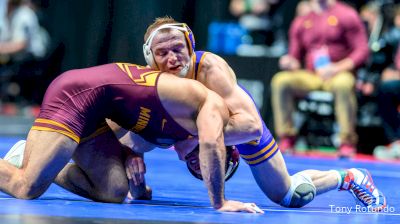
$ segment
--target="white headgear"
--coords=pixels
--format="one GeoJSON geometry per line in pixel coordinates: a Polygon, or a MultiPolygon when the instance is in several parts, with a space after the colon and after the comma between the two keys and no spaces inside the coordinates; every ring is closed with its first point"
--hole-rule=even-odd
{"type": "MultiPolygon", "coordinates": [[[[175,29],[183,32],[185,36],[189,50],[190,57],[193,54],[195,46],[195,41],[194,36],[192,32],[188,26],[184,23],[173,23],[171,24],[164,24],[159,27],[153,31],[152,32],[147,39],[143,46],[143,50],[144,56],[146,63],[154,69],[158,69],[158,67],[156,63],[155,62],[153,54],[151,48],[151,46],[153,39],[159,30],[166,29],[175,29]]],[[[189,71],[190,65],[190,60],[186,65],[185,64],[179,74],[179,76],[183,77],[186,76],[187,72],[189,71]]]]}

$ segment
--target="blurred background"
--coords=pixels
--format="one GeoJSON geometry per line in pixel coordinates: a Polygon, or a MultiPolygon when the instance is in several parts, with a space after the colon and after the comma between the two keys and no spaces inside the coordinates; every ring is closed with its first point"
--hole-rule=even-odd
{"type": "MultiPolygon", "coordinates": [[[[270,99],[270,81],[274,74],[279,71],[278,63],[279,57],[287,53],[288,30],[293,19],[297,13],[302,13],[298,0],[262,0],[246,1],[253,4],[262,3],[254,12],[240,8],[240,1],[232,0],[8,0],[0,0],[0,97],[0,135],[25,135],[38,111],[44,92],[51,81],[64,71],[113,62],[126,62],[138,64],[145,64],[142,51],[143,39],[146,28],[158,17],[168,15],[179,21],[187,23],[191,28],[195,36],[197,50],[207,50],[219,54],[230,64],[242,84],[248,88],[254,97],[268,126],[272,129],[272,113],[270,99]],[[22,5],[29,8],[25,13],[35,13],[37,21],[36,28],[26,32],[33,40],[35,35],[39,34],[37,45],[39,50],[30,52],[20,57],[6,51],[7,33],[7,24],[10,25],[10,2],[16,7],[22,5]]],[[[364,109],[360,108],[360,116],[359,129],[361,149],[368,153],[377,145],[385,142],[379,122],[373,109],[364,109]],[[371,141],[370,135],[374,135],[371,141]]],[[[363,7],[370,2],[377,2],[379,12],[384,16],[384,27],[391,27],[396,1],[379,1],[357,0],[355,1],[344,1],[360,12],[363,7]]],[[[36,20],[31,16],[29,21],[36,20]]]]}

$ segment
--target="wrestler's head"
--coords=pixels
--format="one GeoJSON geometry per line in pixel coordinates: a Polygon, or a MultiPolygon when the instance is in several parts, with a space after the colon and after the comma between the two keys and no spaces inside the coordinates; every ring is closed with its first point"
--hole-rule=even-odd
{"type": "MultiPolygon", "coordinates": [[[[240,159],[239,152],[235,146],[226,146],[227,157],[226,158],[225,177],[225,181],[227,181],[233,176],[237,169],[238,168],[240,159]]],[[[197,146],[194,150],[185,157],[187,167],[192,175],[197,178],[201,180],[203,179],[202,177],[199,160],[199,146],[197,146]]]]}
{"type": "Polygon", "coordinates": [[[192,65],[191,61],[194,50],[195,44],[193,33],[187,25],[183,23],[179,23],[170,17],[164,17],[162,18],[157,18],[153,24],[149,26],[145,34],[144,39],[143,51],[146,62],[154,69],[156,69],[177,75],[181,77],[185,77],[189,71],[192,65]]]}

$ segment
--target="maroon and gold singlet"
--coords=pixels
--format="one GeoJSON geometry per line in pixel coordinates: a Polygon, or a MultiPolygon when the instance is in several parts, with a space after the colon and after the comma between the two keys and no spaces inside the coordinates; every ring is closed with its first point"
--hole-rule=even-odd
{"type": "Polygon", "coordinates": [[[47,90],[44,98],[39,116],[31,129],[58,132],[67,136],[79,143],[83,138],[87,138],[107,128],[105,124],[105,118],[109,118],[125,129],[135,132],[151,143],[164,146],[173,144],[177,141],[187,139],[190,133],[177,124],[164,108],[161,103],[157,91],[157,83],[160,72],[137,65],[124,63],[115,63],[82,69],[72,70],[64,73],[54,80],[47,90]]]}

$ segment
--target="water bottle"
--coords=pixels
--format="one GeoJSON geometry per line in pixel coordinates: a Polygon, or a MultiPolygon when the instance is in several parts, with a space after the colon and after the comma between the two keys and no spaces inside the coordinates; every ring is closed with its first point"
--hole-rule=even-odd
{"type": "Polygon", "coordinates": [[[327,47],[321,47],[321,48],[314,51],[313,59],[314,59],[313,63],[314,69],[318,69],[326,66],[330,64],[331,62],[331,61],[327,47]]]}

